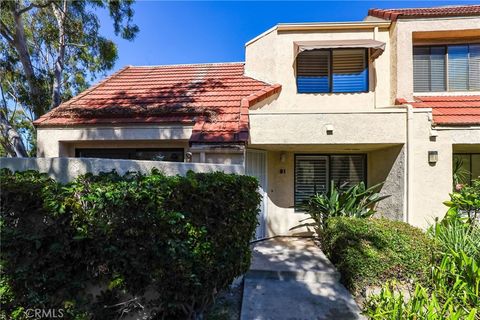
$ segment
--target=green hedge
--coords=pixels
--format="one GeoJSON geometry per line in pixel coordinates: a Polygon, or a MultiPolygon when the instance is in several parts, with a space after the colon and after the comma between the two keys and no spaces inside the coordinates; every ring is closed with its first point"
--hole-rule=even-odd
{"type": "Polygon", "coordinates": [[[365,286],[381,285],[388,279],[406,280],[415,279],[422,281],[428,275],[428,267],[432,257],[432,243],[422,231],[405,223],[383,219],[365,219],[342,217],[334,217],[329,219],[322,235],[322,248],[326,254],[342,275],[342,281],[351,292],[358,294],[365,286]]]}
{"type": "Polygon", "coordinates": [[[132,174],[120,176],[115,173],[82,176],[63,186],[37,172],[12,173],[6,169],[0,172],[1,191],[1,224],[2,230],[1,253],[2,271],[1,275],[2,311],[4,318],[22,318],[25,308],[48,308],[63,309],[69,318],[82,319],[117,319],[121,313],[144,307],[152,311],[155,319],[189,319],[198,316],[211,304],[216,292],[225,288],[233,279],[246,271],[250,262],[249,242],[255,232],[257,210],[260,200],[257,181],[251,177],[218,173],[204,174],[189,172],[186,177],[167,177],[154,170],[150,175],[132,174]],[[95,292],[96,288],[102,288],[102,292],[95,292]]]}

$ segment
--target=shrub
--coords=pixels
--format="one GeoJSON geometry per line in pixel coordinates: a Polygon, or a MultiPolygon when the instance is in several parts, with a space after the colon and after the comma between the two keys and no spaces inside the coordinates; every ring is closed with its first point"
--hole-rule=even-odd
{"type": "Polygon", "coordinates": [[[480,312],[478,308],[480,304],[480,260],[478,244],[480,243],[480,234],[478,225],[470,224],[469,219],[465,220],[459,215],[454,214],[450,211],[443,220],[430,228],[428,233],[434,240],[437,245],[438,255],[442,259],[432,260],[431,273],[427,280],[425,285],[417,284],[414,292],[408,300],[395,287],[394,283],[386,283],[379,295],[372,296],[365,309],[366,314],[373,319],[447,319],[451,320],[458,319],[466,319],[471,320],[480,319],[480,312]]]}
{"type": "Polygon", "coordinates": [[[254,178],[220,173],[197,174],[190,171],[186,177],[167,177],[154,170],[148,175],[132,173],[122,176],[113,173],[83,176],[64,186],[36,172],[14,173],[3,170],[0,175],[2,187],[1,201],[2,227],[1,257],[2,265],[2,311],[5,318],[21,317],[23,308],[63,308],[70,318],[83,319],[117,319],[121,314],[140,308],[150,310],[152,319],[192,319],[199,316],[211,303],[216,292],[226,287],[233,279],[247,271],[250,260],[249,243],[255,231],[259,199],[257,191],[258,184],[254,178]]]}
{"type": "Polygon", "coordinates": [[[311,216],[306,220],[313,220],[313,222],[302,224],[294,228],[297,228],[306,226],[315,228],[319,234],[325,226],[326,221],[331,217],[335,217],[342,216],[349,217],[366,218],[371,216],[376,212],[373,207],[378,202],[390,196],[381,196],[378,191],[382,184],[378,184],[366,189],[363,181],[346,189],[342,186],[338,186],[332,181],[328,193],[319,193],[311,197],[304,205],[305,211],[311,216]]]}
{"type": "Polygon", "coordinates": [[[326,254],[342,275],[342,281],[351,292],[358,295],[361,289],[368,286],[381,285],[388,279],[409,280],[413,279],[422,281],[426,277],[430,260],[432,256],[432,243],[422,231],[405,223],[383,219],[362,219],[346,217],[329,218],[322,236],[322,248],[326,254]]]}
{"type": "Polygon", "coordinates": [[[471,186],[465,185],[459,185],[458,190],[450,195],[450,200],[443,203],[450,208],[446,214],[455,216],[458,215],[463,216],[467,219],[469,224],[480,224],[480,180],[473,180],[471,186]]]}

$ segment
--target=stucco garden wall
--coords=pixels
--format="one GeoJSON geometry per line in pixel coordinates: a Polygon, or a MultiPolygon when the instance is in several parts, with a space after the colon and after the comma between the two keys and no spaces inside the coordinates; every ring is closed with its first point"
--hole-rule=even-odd
{"type": "Polygon", "coordinates": [[[36,170],[40,172],[47,173],[56,180],[62,182],[67,182],[82,174],[89,173],[97,174],[101,172],[109,172],[115,169],[120,175],[130,171],[148,173],[155,167],[167,175],[184,175],[190,170],[197,172],[208,172],[221,171],[228,173],[244,174],[244,167],[241,165],[233,165],[194,163],[165,162],[157,161],[121,160],[86,158],[0,158],[0,168],[7,168],[14,171],[36,170]]]}

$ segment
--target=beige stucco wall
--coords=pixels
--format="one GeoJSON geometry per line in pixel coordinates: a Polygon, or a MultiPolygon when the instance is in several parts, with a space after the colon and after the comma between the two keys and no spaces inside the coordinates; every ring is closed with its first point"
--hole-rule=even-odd
{"type": "Polygon", "coordinates": [[[385,81],[384,76],[390,74],[390,60],[389,34],[388,29],[371,27],[370,29],[348,30],[296,31],[280,31],[274,30],[246,46],[246,56],[245,75],[271,83],[278,83],[282,85],[282,90],[278,98],[269,107],[260,109],[266,111],[315,111],[319,112],[335,110],[350,111],[370,110],[391,105],[390,92],[390,81],[385,81]],[[369,75],[370,89],[368,93],[320,94],[298,94],[296,87],[294,56],[294,41],[325,40],[346,40],[349,39],[374,39],[387,43],[385,52],[369,66],[369,75]]]}
{"type": "MultiPolygon", "coordinates": [[[[462,40],[462,36],[467,41],[474,41],[475,35],[472,39],[472,34],[476,34],[476,41],[478,42],[480,38],[480,17],[475,17],[450,18],[422,19],[401,19],[391,26],[392,67],[392,84],[394,97],[404,98],[411,102],[414,95],[413,84],[413,56],[412,49],[414,43],[420,44],[429,42],[428,37],[429,32],[432,38],[437,36],[446,40],[442,43],[454,43],[462,40]],[[420,39],[414,40],[414,36],[419,33],[423,33],[420,39]],[[443,31],[445,33],[438,33],[443,31]]],[[[480,94],[480,91],[473,92],[469,90],[468,94],[480,94]]],[[[439,95],[443,93],[435,92],[434,95],[439,95]]],[[[417,92],[416,95],[421,95],[417,92]]]]}
{"type": "MultiPolygon", "coordinates": [[[[326,154],[345,153],[366,153],[368,164],[367,172],[369,185],[385,181],[381,193],[393,195],[378,205],[378,214],[392,219],[403,220],[413,225],[423,228],[428,227],[436,217],[442,218],[447,210],[442,201],[447,200],[452,189],[452,155],[454,146],[460,146],[464,151],[480,150],[480,127],[438,127],[431,131],[431,109],[413,109],[407,138],[407,114],[399,113],[404,119],[396,119],[400,123],[398,128],[394,122],[383,119],[389,125],[401,132],[395,139],[386,139],[380,134],[375,134],[375,130],[370,130],[371,140],[367,139],[367,127],[374,127],[377,122],[374,115],[356,122],[364,123],[366,127],[361,130],[353,125],[352,131],[340,136],[341,131],[334,131],[340,135],[331,141],[324,140],[333,137],[318,133],[316,124],[322,122],[308,114],[301,120],[296,121],[293,114],[277,122],[273,118],[267,127],[268,117],[262,125],[268,130],[257,130],[258,138],[252,135],[252,148],[267,150],[268,199],[267,204],[267,235],[288,234],[293,232],[289,230],[307,216],[300,213],[295,213],[293,207],[294,179],[294,155],[301,153],[322,153],[326,154]],[[434,164],[428,162],[428,151],[438,151],[438,162],[434,164]],[[285,162],[280,161],[281,153],[285,154],[285,162]],[[287,170],[284,174],[280,173],[280,169],[287,170]]],[[[347,119],[343,118],[345,124],[353,124],[347,119]]]]}
{"type": "Polygon", "coordinates": [[[77,143],[83,143],[95,141],[101,143],[101,147],[115,147],[115,144],[120,143],[125,147],[129,147],[129,144],[125,145],[125,141],[130,141],[132,146],[136,146],[139,141],[142,141],[143,145],[154,143],[157,147],[159,142],[166,142],[171,144],[173,140],[179,143],[177,144],[183,147],[190,137],[192,130],[192,126],[147,126],[135,127],[86,127],[64,128],[37,128],[37,157],[59,157],[72,156],[72,147],[77,143]]]}
{"type": "Polygon", "coordinates": [[[243,165],[244,159],[244,149],[241,145],[234,148],[220,148],[217,146],[213,146],[204,145],[191,148],[188,141],[192,132],[192,126],[163,126],[115,127],[96,127],[54,128],[39,128],[37,131],[37,157],[75,157],[75,148],[183,148],[185,153],[192,152],[192,162],[201,163],[211,163],[243,165]]]}
{"type": "Polygon", "coordinates": [[[376,111],[351,113],[347,112],[325,113],[319,112],[315,113],[271,112],[263,112],[257,110],[250,112],[250,143],[255,145],[270,144],[351,144],[374,143],[405,143],[405,130],[406,108],[391,108],[391,111],[376,111]],[[332,135],[327,134],[327,125],[334,126],[332,135]]]}

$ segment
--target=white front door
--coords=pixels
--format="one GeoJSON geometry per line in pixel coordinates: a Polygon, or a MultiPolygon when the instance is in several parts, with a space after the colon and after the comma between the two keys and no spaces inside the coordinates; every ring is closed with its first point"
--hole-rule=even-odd
{"type": "Polygon", "coordinates": [[[262,238],[266,236],[267,195],[267,177],[266,175],[267,169],[266,152],[259,150],[247,150],[246,159],[246,175],[253,176],[257,178],[259,182],[260,186],[259,191],[261,195],[261,201],[259,214],[258,216],[259,224],[256,231],[255,238],[258,239],[262,238]]]}

